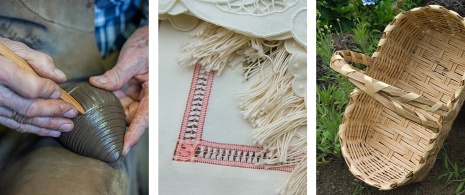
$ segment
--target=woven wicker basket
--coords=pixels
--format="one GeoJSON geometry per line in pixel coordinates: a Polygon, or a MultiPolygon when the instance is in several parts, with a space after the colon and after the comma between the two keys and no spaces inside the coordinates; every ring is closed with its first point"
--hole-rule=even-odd
{"type": "Polygon", "coordinates": [[[448,10],[443,7],[430,5],[401,13],[386,27],[377,49],[372,57],[349,51],[339,51],[334,54],[331,60],[331,67],[357,86],[351,94],[350,101],[345,111],[343,123],[339,126],[339,137],[342,153],[351,172],[358,178],[370,185],[386,190],[424,179],[434,164],[437,154],[449,132],[453,122],[464,101],[465,45],[465,23],[463,18],[456,13],[448,10]],[[349,65],[345,60],[367,65],[367,69],[365,73],[349,65]]]}

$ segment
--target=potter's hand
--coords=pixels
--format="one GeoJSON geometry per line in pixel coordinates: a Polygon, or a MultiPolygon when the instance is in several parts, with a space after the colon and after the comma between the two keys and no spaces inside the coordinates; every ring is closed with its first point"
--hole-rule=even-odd
{"type": "Polygon", "coordinates": [[[117,95],[124,107],[126,116],[126,120],[129,126],[124,138],[124,144],[122,153],[124,157],[132,147],[137,144],[140,138],[148,127],[149,120],[148,117],[148,37],[148,26],[144,26],[135,31],[129,38],[124,45],[120,53],[117,63],[114,68],[113,68],[102,75],[90,78],[90,83],[97,87],[112,91],[117,95]],[[123,92],[122,87],[127,84],[129,85],[123,92]]]}
{"type": "Polygon", "coordinates": [[[70,104],[62,100],[57,99],[60,95],[60,87],[54,82],[61,83],[67,80],[64,73],[55,67],[51,57],[43,53],[34,50],[21,43],[0,37],[0,42],[6,46],[30,64],[40,77],[20,68],[12,61],[1,55],[0,56],[0,124],[16,130],[22,132],[34,133],[38,135],[58,137],[63,132],[68,132],[72,130],[73,126],[73,122],[70,118],[77,116],[77,110],[70,104]]]}

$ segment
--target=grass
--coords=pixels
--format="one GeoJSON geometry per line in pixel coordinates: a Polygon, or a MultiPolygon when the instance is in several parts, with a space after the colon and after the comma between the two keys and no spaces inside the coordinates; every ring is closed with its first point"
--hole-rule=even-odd
{"type": "MultiPolygon", "coordinates": [[[[338,128],[343,119],[343,113],[349,99],[349,94],[353,89],[354,86],[345,78],[343,78],[340,74],[329,68],[330,60],[334,51],[333,44],[332,34],[342,35],[344,33],[338,19],[339,30],[326,25],[321,26],[319,22],[319,18],[321,14],[317,13],[317,23],[319,27],[317,30],[317,52],[322,58],[325,63],[323,67],[326,71],[327,75],[320,76],[318,80],[328,84],[321,88],[317,87],[317,162],[322,163],[327,162],[331,156],[340,157],[340,144],[338,138],[338,128]]],[[[366,20],[359,20],[352,30],[354,42],[360,47],[353,50],[370,56],[375,50],[377,46],[377,39],[381,32],[370,28],[370,24],[366,22],[360,22],[366,20]]],[[[358,68],[363,69],[362,65],[354,64],[358,68]]],[[[347,46],[343,46],[347,49],[347,46]]]]}
{"type": "Polygon", "coordinates": [[[354,180],[352,183],[352,184],[355,188],[353,194],[354,195],[362,195],[363,193],[364,187],[362,183],[358,180],[354,180]]]}
{"type": "Polygon", "coordinates": [[[329,64],[333,52],[333,42],[334,42],[331,36],[331,31],[329,27],[327,26],[323,26],[325,27],[319,27],[317,30],[317,44],[316,42],[317,47],[316,51],[322,58],[324,62],[329,64]]]}
{"type": "Polygon", "coordinates": [[[327,162],[329,156],[340,157],[340,144],[338,138],[338,128],[342,121],[343,117],[343,113],[344,109],[347,104],[348,100],[348,95],[353,88],[348,81],[343,81],[338,84],[342,86],[331,85],[321,88],[317,88],[317,102],[316,106],[317,112],[317,161],[321,163],[327,162]]]}
{"type": "Polygon", "coordinates": [[[371,56],[372,54],[375,50],[377,46],[378,42],[376,35],[382,34],[381,33],[381,32],[377,30],[369,30],[369,24],[365,22],[361,22],[357,23],[355,28],[352,29],[354,33],[353,39],[356,44],[359,45],[360,49],[358,49],[358,52],[360,52],[366,55],[371,56]]]}
{"type": "Polygon", "coordinates": [[[465,168],[462,168],[457,165],[457,163],[452,163],[449,158],[447,154],[447,151],[443,148],[444,153],[443,164],[445,168],[445,172],[439,175],[437,178],[439,180],[443,178],[447,178],[446,184],[444,188],[453,183],[458,183],[458,186],[456,187],[455,194],[464,194],[465,192],[465,187],[464,189],[465,181],[465,168]]]}
{"type": "Polygon", "coordinates": [[[329,67],[331,57],[334,51],[333,47],[332,32],[331,33],[332,26],[325,26],[317,29],[317,52],[322,58],[324,62],[323,68],[325,69],[326,75],[320,76],[319,80],[327,83],[326,87],[321,88],[317,87],[317,152],[317,161],[320,163],[328,162],[331,157],[340,157],[340,146],[337,133],[339,125],[342,121],[344,109],[348,101],[349,97],[348,95],[353,88],[352,84],[329,67]]]}
{"type": "Polygon", "coordinates": [[[378,189],[374,187],[368,185],[357,179],[353,179],[355,180],[352,183],[353,187],[354,185],[354,190],[352,194],[355,195],[371,194],[376,192],[378,189]]]}

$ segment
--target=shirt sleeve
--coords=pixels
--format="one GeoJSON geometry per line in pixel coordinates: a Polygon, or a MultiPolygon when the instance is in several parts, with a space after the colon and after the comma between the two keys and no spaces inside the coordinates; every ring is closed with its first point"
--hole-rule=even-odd
{"type": "Polygon", "coordinates": [[[119,51],[127,39],[138,26],[148,24],[148,0],[96,0],[94,3],[94,8],[95,16],[94,21],[96,42],[102,58],[104,58],[112,52],[119,51]]]}

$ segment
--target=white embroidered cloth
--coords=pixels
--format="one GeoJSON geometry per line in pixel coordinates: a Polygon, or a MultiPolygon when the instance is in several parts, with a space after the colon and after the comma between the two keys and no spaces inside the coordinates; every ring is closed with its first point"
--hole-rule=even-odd
{"type": "MultiPolygon", "coordinates": [[[[176,16],[182,14],[188,14],[193,15],[203,20],[229,29],[244,35],[263,38],[273,40],[283,40],[292,37],[303,46],[306,47],[307,43],[306,33],[307,29],[306,15],[307,15],[307,0],[212,0],[162,0],[158,2],[159,8],[158,13],[163,18],[169,18],[162,15],[176,16]]],[[[179,19],[172,22],[183,22],[179,19]]],[[[194,17],[189,22],[194,22],[194,17]]],[[[176,27],[181,25],[175,24],[176,27]]]]}
{"type": "Polygon", "coordinates": [[[291,173],[293,167],[287,167],[276,170],[265,170],[263,166],[254,164],[267,154],[259,153],[262,149],[253,145],[250,135],[253,129],[249,123],[243,119],[238,104],[240,100],[237,96],[246,90],[253,80],[244,81],[241,68],[233,69],[227,69],[228,74],[217,76],[213,73],[207,73],[198,66],[194,67],[180,67],[176,62],[179,57],[179,51],[183,42],[187,41],[191,36],[186,32],[175,30],[168,21],[163,21],[160,26],[159,33],[159,171],[159,194],[276,194],[291,173]]]}

